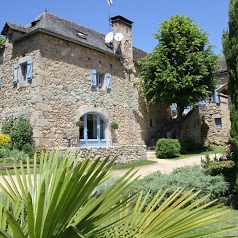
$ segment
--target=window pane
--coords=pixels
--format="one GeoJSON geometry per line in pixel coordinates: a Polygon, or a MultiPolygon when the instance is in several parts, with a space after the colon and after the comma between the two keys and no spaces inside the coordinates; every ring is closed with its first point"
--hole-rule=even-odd
{"type": "Polygon", "coordinates": [[[222,122],[221,118],[215,118],[215,127],[218,128],[222,128],[222,122]]]}
{"type": "Polygon", "coordinates": [[[87,125],[88,135],[88,139],[97,139],[97,116],[93,114],[88,114],[87,117],[87,125]]]}
{"type": "Polygon", "coordinates": [[[100,118],[100,139],[105,139],[105,125],[104,121],[100,118]]]}
{"type": "Polygon", "coordinates": [[[101,88],[103,85],[103,74],[99,74],[99,72],[96,76],[97,80],[97,87],[101,88]]]}

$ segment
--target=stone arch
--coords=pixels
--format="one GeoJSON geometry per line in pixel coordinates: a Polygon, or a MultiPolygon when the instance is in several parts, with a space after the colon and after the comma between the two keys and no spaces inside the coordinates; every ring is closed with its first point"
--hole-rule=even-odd
{"type": "Polygon", "coordinates": [[[109,114],[107,110],[107,109],[99,107],[91,106],[83,106],[79,107],[77,115],[75,117],[75,122],[79,120],[84,114],[89,113],[96,113],[103,117],[106,121],[108,124],[109,122],[109,114]]]}

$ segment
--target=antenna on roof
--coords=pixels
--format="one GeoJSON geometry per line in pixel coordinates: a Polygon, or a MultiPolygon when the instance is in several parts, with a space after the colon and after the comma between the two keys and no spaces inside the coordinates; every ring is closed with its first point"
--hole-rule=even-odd
{"type": "Polygon", "coordinates": [[[113,1],[111,0],[107,0],[108,6],[109,22],[109,31],[110,29],[110,25],[111,27],[110,22],[110,17],[111,19],[110,14],[110,8],[113,3],[113,1]]]}

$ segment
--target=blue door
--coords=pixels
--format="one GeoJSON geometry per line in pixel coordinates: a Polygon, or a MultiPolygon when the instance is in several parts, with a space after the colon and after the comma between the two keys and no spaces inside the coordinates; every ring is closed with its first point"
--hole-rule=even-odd
{"type": "Polygon", "coordinates": [[[105,146],[107,145],[106,136],[106,123],[104,119],[100,116],[97,114],[91,113],[88,113],[83,116],[80,120],[84,121],[84,128],[81,128],[80,131],[80,146],[89,147],[96,147],[105,146]]]}

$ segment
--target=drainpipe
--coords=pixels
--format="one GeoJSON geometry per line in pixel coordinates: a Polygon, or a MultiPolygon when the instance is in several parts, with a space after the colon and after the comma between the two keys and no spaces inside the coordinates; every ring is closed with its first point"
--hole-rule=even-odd
{"type": "Polygon", "coordinates": [[[130,90],[130,69],[127,69],[128,77],[128,144],[131,145],[131,97],[130,93],[131,95],[130,90]]]}

